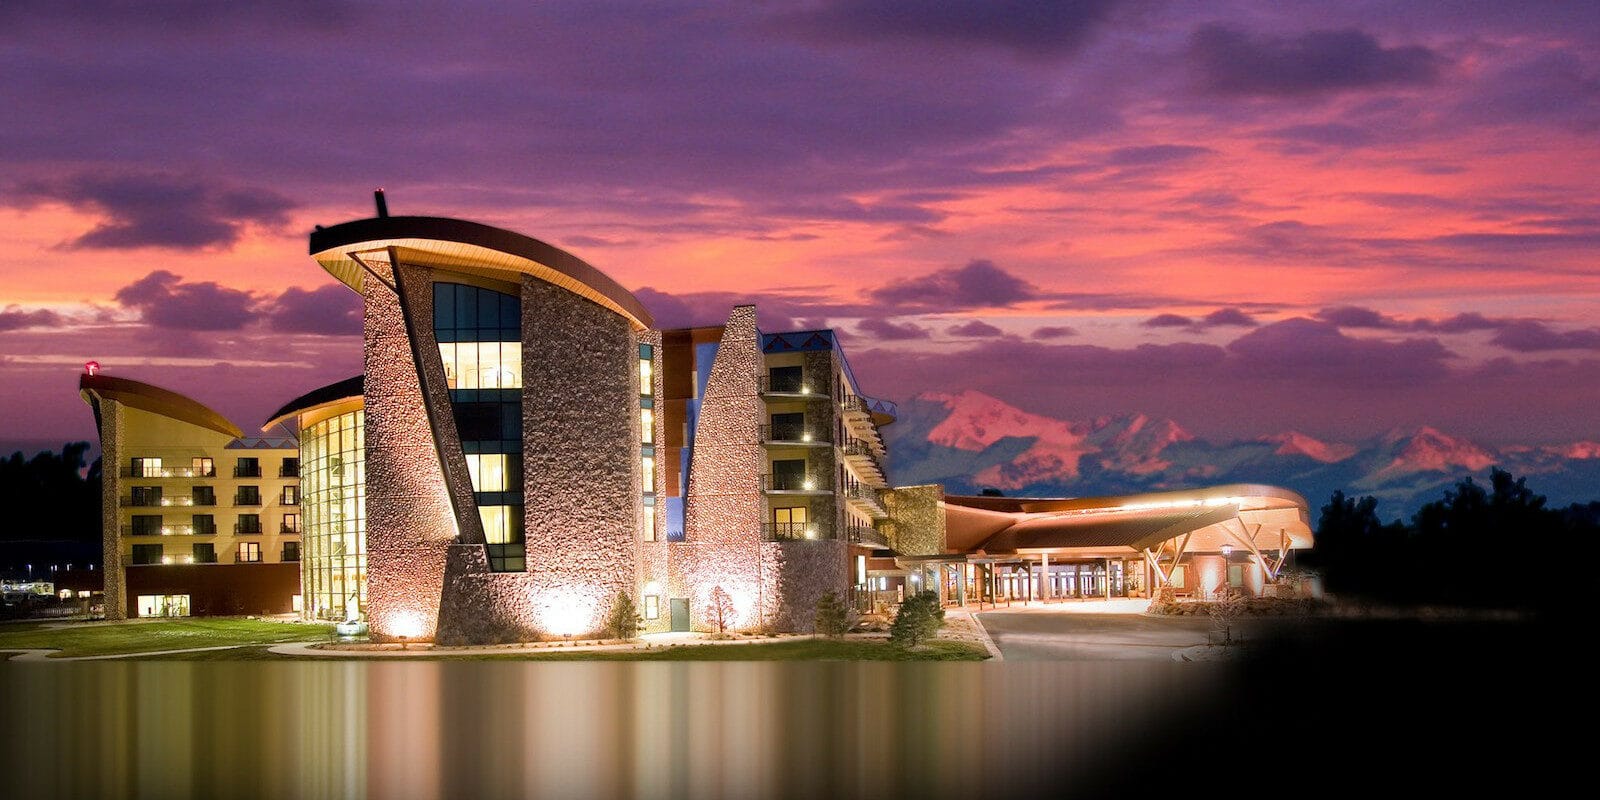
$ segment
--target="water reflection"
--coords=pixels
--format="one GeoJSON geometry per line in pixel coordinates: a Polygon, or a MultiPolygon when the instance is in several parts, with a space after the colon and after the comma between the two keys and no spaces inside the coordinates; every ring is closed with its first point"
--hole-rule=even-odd
{"type": "Polygon", "coordinates": [[[789,663],[341,663],[171,663],[0,665],[0,722],[14,734],[0,757],[7,796],[208,798],[218,796],[392,798],[475,797],[981,797],[1006,787],[1050,785],[1096,768],[1146,726],[1219,683],[1219,672],[1199,666],[1116,662],[979,664],[789,663]]]}

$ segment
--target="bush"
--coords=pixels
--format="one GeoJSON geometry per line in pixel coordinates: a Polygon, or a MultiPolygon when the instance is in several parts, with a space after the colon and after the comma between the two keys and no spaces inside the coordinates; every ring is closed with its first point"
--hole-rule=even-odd
{"type": "Polygon", "coordinates": [[[838,637],[847,632],[850,626],[849,614],[847,609],[834,592],[828,591],[818,601],[816,607],[816,614],[814,626],[816,632],[832,637],[838,637]]]}
{"type": "Polygon", "coordinates": [[[619,591],[607,624],[607,629],[613,638],[625,640],[632,639],[637,636],[642,620],[633,602],[626,592],[619,591]]]}
{"type": "Polygon", "coordinates": [[[899,609],[890,627],[890,642],[906,648],[914,647],[935,635],[943,623],[944,611],[935,592],[924,591],[908,596],[899,609]]]}

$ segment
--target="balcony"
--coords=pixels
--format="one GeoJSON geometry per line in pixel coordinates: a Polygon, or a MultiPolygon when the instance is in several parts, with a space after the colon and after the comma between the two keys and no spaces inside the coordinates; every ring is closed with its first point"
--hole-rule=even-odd
{"type": "Polygon", "coordinates": [[[154,528],[139,529],[130,524],[123,524],[121,528],[122,535],[143,536],[202,535],[216,535],[215,525],[169,524],[154,528]]]}
{"type": "Polygon", "coordinates": [[[233,530],[235,534],[258,535],[262,533],[262,528],[258,521],[255,523],[236,523],[233,530]]]}
{"type": "Polygon", "coordinates": [[[179,467],[166,467],[162,468],[144,467],[137,469],[130,467],[123,467],[120,472],[121,477],[130,478],[209,478],[216,477],[216,472],[214,466],[209,468],[179,467]]]}
{"type": "Polygon", "coordinates": [[[886,508],[883,504],[878,490],[862,484],[853,484],[847,488],[844,494],[847,501],[876,520],[889,518],[886,508]]]}
{"type": "Polygon", "coordinates": [[[280,534],[300,534],[302,531],[299,526],[286,524],[280,524],[280,534]]]}
{"type": "Polygon", "coordinates": [[[831,442],[830,431],[823,427],[800,423],[785,423],[783,424],[770,424],[760,426],[760,438],[763,444],[801,445],[825,445],[831,442]]]}
{"type": "Polygon", "coordinates": [[[257,478],[261,477],[261,470],[259,464],[249,465],[242,464],[234,466],[233,475],[236,478],[257,478]]]}
{"type": "Polygon", "coordinates": [[[834,538],[832,526],[824,523],[767,523],[763,525],[763,539],[769,541],[813,541],[830,540],[834,538]]]}
{"type": "Polygon", "coordinates": [[[885,482],[885,472],[882,459],[884,448],[869,441],[851,437],[840,448],[847,461],[859,472],[870,478],[876,478],[879,483],[885,482]]]}
{"type": "Polygon", "coordinates": [[[201,503],[190,497],[133,497],[119,497],[119,505],[124,507],[143,508],[204,505],[207,503],[201,503]]]}
{"type": "Polygon", "coordinates": [[[298,464],[292,465],[285,464],[279,467],[278,476],[281,478],[296,478],[300,477],[298,464]]]}
{"type": "Polygon", "coordinates": [[[233,499],[233,505],[242,507],[259,506],[263,506],[262,498],[258,495],[248,495],[236,494],[233,499]]]}
{"type": "Polygon", "coordinates": [[[299,550],[284,550],[281,555],[280,561],[285,562],[299,562],[300,560],[299,550]]]}
{"type": "Polygon", "coordinates": [[[887,549],[891,546],[884,534],[875,528],[864,526],[849,526],[848,531],[848,538],[851,543],[882,549],[887,549]]]}
{"type": "Polygon", "coordinates": [[[765,396],[779,396],[787,398],[825,398],[829,396],[830,387],[828,387],[826,379],[819,379],[809,375],[803,375],[799,377],[787,376],[774,377],[770,374],[759,376],[759,392],[765,396]]]}
{"type": "Polygon", "coordinates": [[[214,493],[201,496],[195,497],[190,497],[188,505],[197,506],[216,506],[216,499],[214,493]]]}
{"type": "Polygon", "coordinates": [[[760,477],[763,492],[778,493],[826,494],[831,492],[830,484],[822,478],[814,474],[764,474],[760,477]]]}

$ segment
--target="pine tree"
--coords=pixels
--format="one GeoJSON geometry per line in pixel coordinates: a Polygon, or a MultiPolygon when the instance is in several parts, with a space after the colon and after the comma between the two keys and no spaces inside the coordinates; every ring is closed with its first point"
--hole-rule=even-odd
{"type": "Polygon", "coordinates": [[[908,648],[915,647],[922,642],[936,635],[943,622],[944,612],[935,593],[931,591],[924,591],[910,596],[902,603],[890,628],[890,642],[908,648]]]}
{"type": "Polygon", "coordinates": [[[816,607],[815,628],[816,632],[832,637],[842,636],[848,629],[848,611],[834,592],[828,591],[818,601],[816,607]]]}
{"type": "Polygon", "coordinates": [[[613,638],[625,640],[632,639],[637,636],[642,619],[639,615],[633,602],[627,593],[623,591],[619,591],[610,616],[607,627],[613,638]]]}

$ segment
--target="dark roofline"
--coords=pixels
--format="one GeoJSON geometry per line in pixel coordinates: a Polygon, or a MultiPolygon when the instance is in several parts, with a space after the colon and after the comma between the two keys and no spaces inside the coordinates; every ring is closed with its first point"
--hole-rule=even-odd
{"type": "Polygon", "coordinates": [[[290,401],[271,415],[262,427],[263,432],[289,417],[296,416],[305,411],[315,407],[342,400],[364,397],[364,374],[355,376],[313,390],[290,401]]]}
{"type": "Polygon", "coordinates": [[[131,407],[158,414],[227,435],[235,439],[243,437],[243,432],[219,413],[191,398],[163,388],[130,379],[98,374],[82,374],[79,381],[80,393],[94,395],[119,402],[131,407]]]}
{"type": "Polygon", "coordinates": [[[314,256],[327,251],[365,242],[395,239],[423,239],[468,244],[498,251],[539,263],[582,283],[618,305],[647,328],[654,328],[653,317],[640,301],[606,274],[571,253],[523,234],[471,221],[451,218],[415,216],[393,216],[360,219],[315,229],[309,236],[309,254],[314,256]]]}

